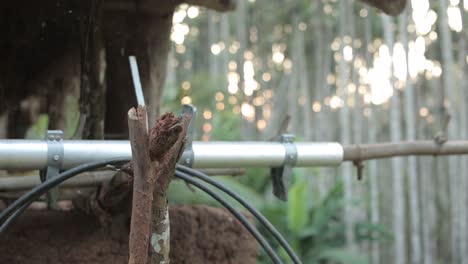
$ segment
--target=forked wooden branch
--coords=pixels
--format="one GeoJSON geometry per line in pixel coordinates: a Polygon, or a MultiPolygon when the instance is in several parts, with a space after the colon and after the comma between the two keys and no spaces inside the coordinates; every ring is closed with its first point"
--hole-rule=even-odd
{"type": "Polygon", "coordinates": [[[185,137],[190,118],[186,116],[179,118],[170,113],[164,114],[157,122],[148,135],[146,125],[146,109],[140,106],[136,109],[132,108],[128,113],[129,132],[132,151],[133,183],[133,199],[131,225],[129,243],[129,264],[147,264],[149,251],[151,263],[169,263],[169,219],[166,194],[170,180],[174,173],[176,163],[183,151],[185,137]]]}

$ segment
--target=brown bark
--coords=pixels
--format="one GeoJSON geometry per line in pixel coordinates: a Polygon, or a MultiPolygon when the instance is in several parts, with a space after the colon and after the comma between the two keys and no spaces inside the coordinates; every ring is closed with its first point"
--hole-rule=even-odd
{"type": "Polygon", "coordinates": [[[132,214],[130,230],[129,247],[129,264],[146,264],[149,241],[149,233],[151,222],[151,212],[152,196],[155,180],[155,169],[157,169],[157,161],[151,162],[148,147],[148,136],[146,122],[146,109],[140,105],[137,110],[133,108],[129,110],[128,115],[129,136],[131,144],[134,176],[133,187],[133,197],[132,214]]]}
{"type": "Polygon", "coordinates": [[[127,133],[125,120],[121,118],[129,108],[136,104],[136,100],[133,90],[128,88],[133,86],[128,59],[128,56],[133,55],[137,58],[141,82],[145,96],[150,121],[159,116],[159,109],[166,73],[166,67],[170,44],[169,36],[172,24],[173,9],[163,13],[149,13],[145,10],[140,8],[127,10],[105,9],[103,22],[107,64],[107,85],[109,89],[106,100],[113,103],[107,106],[106,113],[106,133],[123,136],[127,133]]]}
{"type": "Polygon", "coordinates": [[[171,114],[165,114],[159,120],[157,125],[151,130],[150,137],[150,154],[152,160],[158,160],[159,164],[156,178],[157,182],[153,195],[153,208],[151,238],[151,245],[152,247],[150,251],[151,263],[169,263],[169,259],[170,239],[169,240],[170,229],[169,216],[167,198],[167,189],[171,179],[175,171],[175,166],[183,151],[186,133],[191,117],[185,116],[181,118],[176,118],[171,114]]]}
{"type": "Polygon", "coordinates": [[[89,2],[87,9],[82,11],[81,28],[81,67],[80,114],[84,119],[84,127],[81,135],[83,139],[104,139],[104,121],[106,105],[105,95],[106,93],[106,86],[104,80],[104,76],[106,64],[102,38],[102,30],[101,23],[102,15],[101,0],[89,2]]]}
{"type": "Polygon", "coordinates": [[[166,193],[169,182],[175,170],[175,165],[183,150],[183,145],[189,121],[189,117],[177,118],[172,114],[168,113],[162,116],[151,130],[149,136],[146,127],[146,109],[140,106],[136,111],[133,107],[128,114],[129,129],[133,160],[132,164],[134,177],[132,214],[129,247],[129,263],[146,264],[149,251],[153,263],[169,262],[169,225],[166,193]],[[147,251],[151,239],[152,250],[147,251]]]}

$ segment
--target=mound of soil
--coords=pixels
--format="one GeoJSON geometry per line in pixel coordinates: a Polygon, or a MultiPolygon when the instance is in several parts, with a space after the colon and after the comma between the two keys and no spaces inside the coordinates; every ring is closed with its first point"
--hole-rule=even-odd
{"type": "MultiPolygon", "coordinates": [[[[97,218],[74,211],[27,211],[5,234],[0,236],[0,263],[18,264],[22,263],[53,264],[57,263],[80,264],[109,264],[128,263],[128,228],[111,231],[100,226],[97,218]]],[[[241,264],[255,263],[258,250],[257,243],[244,227],[226,210],[204,206],[171,206],[170,210],[171,230],[171,263],[177,264],[188,263],[192,264],[219,263],[241,264]]]]}

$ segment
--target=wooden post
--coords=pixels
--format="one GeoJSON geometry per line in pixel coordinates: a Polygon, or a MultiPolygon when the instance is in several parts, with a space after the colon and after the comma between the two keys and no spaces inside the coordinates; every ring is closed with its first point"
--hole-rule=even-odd
{"type": "Polygon", "coordinates": [[[171,113],[164,114],[157,122],[148,135],[146,125],[146,108],[139,106],[138,109],[129,109],[128,116],[129,133],[133,158],[132,163],[134,178],[132,213],[129,243],[129,264],[146,264],[149,251],[151,258],[151,263],[169,263],[169,220],[166,193],[170,180],[175,170],[175,165],[183,150],[183,145],[189,121],[188,117],[177,118],[171,113]],[[147,249],[151,241],[151,249],[147,249]]]}
{"type": "Polygon", "coordinates": [[[149,155],[148,136],[146,124],[146,109],[140,106],[138,109],[131,108],[128,113],[129,138],[131,143],[134,179],[133,184],[133,193],[132,212],[129,243],[129,264],[146,264],[149,241],[149,235],[151,220],[151,215],[152,193],[154,188],[155,178],[154,170],[157,166],[156,162],[152,163],[149,155]]]}

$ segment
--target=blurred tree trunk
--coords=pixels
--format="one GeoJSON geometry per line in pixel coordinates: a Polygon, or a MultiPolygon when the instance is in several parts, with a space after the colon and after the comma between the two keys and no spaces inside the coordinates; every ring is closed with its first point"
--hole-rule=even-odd
{"type": "Polygon", "coordinates": [[[222,87],[223,89],[227,89],[228,85],[228,81],[227,81],[229,70],[229,47],[231,42],[230,39],[230,32],[229,15],[227,14],[221,14],[220,29],[221,33],[221,40],[224,44],[225,48],[222,52],[222,67],[221,67],[223,71],[222,80],[222,87]]]}
{"type": "MultiPolygon", "coordinates": [[[[406,263],[406,251],[405,208],[404,175],[402,169],[402,158],[393,158],[392,161],[393,197],[393,229],[395,237],[394,248],[395,264],[402,264],[406,263]]],[[[400,105],[399,91],[394,86],[394,82],[392,62],[390,60],[390,73],[389,77],[393,92],[391,99],[390,116],[390,132],[391,142],[397,142],[401,141],[401,128],[400,105]]],[[[390,58],[393,53],[394,38],[392,28],[392,20],[389,16],[381,15],[382,20],[385,43],[389,50],[390,58]]]]}
{"type": "MultiPolygon", "coordinates": [[[[341,143],[344,145],[350,144],[350,131],[351,127],[350,122],[350,116],[348,102],[348,91],[347,86],[349,77],[348,76],[347,66],[343,56],[344,52],[344,41],[346,34],[347,24],[346,26],[347,21],[346,17],[349,10],[345,9],[349,0],[341,0],[340,4],[339,19],[340,45],[339,68],[339,87],[337,84],[337,89],[340,93],[340,97],[343,103],[340,112],[340,125],[341,143]]],[[[346,247],[350,250],[355,252],[357,249],[355,241],[354,226],[355,228],[355,219],[352,202],[353,201],[352,178],[352,166],[350,163],[346,163],[341,166],[342,170],[341,172],[344,185],[344,209],[345,229],[346,247]]]]}
{"type": "Polygon", "coordinates": [[[288,114],[288,103],[289,103],[287,99],[289,95],[289,84],[292,77],[289,73],[289,75],[285,74],[281,78],[278,82],[274,91],[275,96],[273,97],[273,101],[271,105],[271,117],[265,132],[265,135],[267,135],[266,139],[270,139],[277,136],[278,130],[282,122],[288,114]]]}
{"type": "MultiPolygon", "coordinates": [[[[453,81],[454,76],[452,66],[453,68],[452,42],[450,29],[448,24],[447,13],[447,0],[439,0],[439,6],[441,11],[439,13],[439,27],[441,38],[441,50],[443,70],[442,76],[443,88],[446,93],[449,104],[447,107],[447,112],[450,118],[447,129],[448,139],[458,139],[458,110],[457,112],[458,98],[457,91],[453,81]]],[[[461,257],[460,241],[461,237],[460,228],[461,221],[460,216],[460,210],[458,201],[460,201],[460,193],[466,191],[461,188],[458,163],[459,158],[454,156],[448,157],[449,163],[450,199],[451,217],[451,247],[452,263],[461,263],[461,257]]]]}
{"type": "MultiPolygon", "coordinates": [[[[103,29],[100,25],[105,22],[103,19],[102,2],[98,1],[90,1],[89,8],[89,13],[83,10],[83,14],[81,21],[82,32],[87,32],[87,36],[83,36],[84,41],[84,45],[81,69],[80,100],[79,98],[80,108],[80,118],[83,117],[85,121],[83,130],[80,136],[84,139],[103,139],[105,126],[104,122],[106,110],[106,94],[107,88],[104,76],[106,71],[106,57],[103,40],[103,29]]],[[[54,114],[54,122],[61,118],[54,114]]]]}
{"type": "MultiPolygon", "coordinates": [[[[372,160],[368,162],[369,170],[369,181],[370,215],[370,222],[374,225],[380,225],[380,208],[379,202],[380,200],[379,195],[380,191],[379,186],[379,176],[377,168],[377,160],[372,160]]],[[[372,110],[369,119],[369,143],[377,143],[377,126],[379,123],[377,116],[378,114],[376,107],[372,107],[372,110]]],[[[371,253],[371,263],[380,263],[380,248],[378,240],[372,241],[370,249],[371,253]]]]}
{"type": "MultiPolygon", "coordinates": [[[[322,5],[320,1],[313,1],[311,2],[313,13],[310,22],[314,36],[314,63],[313,67],[314,73],[314,91],[313,93],[314,103],[318,103],[320,108],[318,112],[314,111],[313,115],[314,119],[313,125],[316,132],[314,135],[314,141],[328,141],[327,135],[330,131],[329,126],[330,123],[327,117],[328,110],[323,103],[325,97],[330,90],[326,81],[326,77],[330,72],[330,55],[329,40],[330,30],[325,30],[326,24],[322,21],[325,17],[323,13],[322,5]]],[[[324,198],[329,189],[327,183],[332,173],[329,168],[319,168],[319,173],[317,183],[320,198],[324,198]]]]}
{"type": "MultiPolygon", "coordinates": [[[[248,45],[247,20],[248,3],[247,0],[238,0],[236,14],[236,30],[237,40],[239,43],[239,48],[237,52],[237,69],[239,76],[239,86],[241,102],[251,103],[251,98],[245,95],[244,90],[245,86],[244,69],[244,64],[245,60],[244,55],[248,45]]],[[[255,135],[255,125],[247,120],[245,117],[241,116],[242,119],[241,124],[241,139],[246,140],[253,139],[255,135]]]]}
{"type": "Polygon", "coordinates": [[[311,121],[311,114],[312,110],[311,103],[311,95],[310,91],[308,73],[308,69],[306,59],[305,41],[304,34],[304,30],[301,30],[299,27],[300,20],[298,19],[295,25],[295,32],[297,40],[297,61],[292,64],[297,66],[296,71],[299,75],[298,79],[299,81],[300,92],[301,96],[299,97],[302,102],[303,122],[300,123],[303,125],[303,136],[305,141],[311,141],[313,138],[313,129],[311,121]]]}
{"type": "MultiPolygon", "coordinates": [[[[354,1],[346,1],[347,17],[347,23],[350,40],[349,46],[352,48],[352,58],[349,63],[350,63],[351,82],[346,87],[350,86],[354,87],[354,92],[351,92],[349,99],[352,99],[353,104],[352,117],[352,128],[353,144],[361,144],[363,139],[363,131],[362,129],[364,121],[363,116],[362,99],[358,89],[360,85],[358,72],[359,68],[355,66],[358,59],[358,47],[356,44],[358,39],[356,32],[356,14],[354,11],[354,1]]],[[[353,181],[352,192],[353,202],[355,205],[353,210],[353,214],[355,218],[354,222],[363,222],[367,219],[367,214],[365,206],[366,189],[365,178],[360,181],[353,181]]],[[[360,244],[360,252],[368,252],[368,243],[365,242],[360,244]]],[[[357,179],[358,175],[357,174],[358,172],[356,168],[353,173],[353,179],[357,179]]]]}
{"type": "MultiPolygon", "coordinates": [[[[465,31],[462,31],[459,35],[459,40],[458,47],[459,51],[458,58],[458,62],[460,78],[459,80],[461,91],[460,95],[461,99],[460,104],[460,139],[467,139],[468,135],[468,126],[467,113],[468,109],[466,105],[467,99],[467,79],[465,75],[467,70],[466,63],[467,48],[466,39],[468,35],[466,31],[468,24],[466,21],[465,13],[465,1],[460,1],[460,9],[462,16],[462,24],[465,31]]],[[[466,235],[468,231],[468,225],[467,196],[466,191],[468,188],[468,183],[467,178],[468,174],[467,169],[468,160],[466,156],[460,156],[460,175],[461,181],[460,188],[461,186],[460,198],[458,201],[460,209],[461,219],[460,234],[466,234],[461,236],[460,246],[462,262],[464,264],[468,263],[468,236],[466,235]]]]}
{"type": "Polygon", "coordinates": [[[0,114],[0,139],[4,139],[7,138],[7,134],[8,118],[8,112],[3,112],[5,113],[0,114]]]}
{"type": "MultiPolygon", "coordinates": [[[[414,155],[408,158],[408,189],[410,209],[411,225],[410,237],[411,237],[411,264],[417,264],[421,263],[421,243],[420,232],[421,228],[420,224],[421,222],[419,210],[420,210],[419,201],[419,190],[417,168],[417,159],[414,155]]],[[[409,48],[408,43],[408,36],[407,29],[409,11],[407,10],[400,15],[398,23],[400,36],[400,40],[405,50],[405,59],[406,63],[405,76],[406,79],[402,80],[405,85],[404,99],[405,105],[406,137],[408,141],[414,141],[416,138],[416,121],[415,116],[416,114],[414,92],[414,87],[411,79],[407,77],[409,73],[408,68],[408,56],[407,56],[409,48]]]]}
{"type": "MultiPolygon", "coordinates": [[[[379,193],[379,178],[377,168],[377,161],[372,159],[369,163],[369,182],[370,214],[370,222],[375,225],[380,224],[379,193]]],[[[365,8],[369,14],[364,20],[364,40],[366,67],[369,69],[372,65],[372,57],[368,48],[372,43],[372,28],[371,22],[373,17],[369,9],[365,8]]],[[[370,106],[371,112],[368,124],[368,143],[377,143],[377,126],[379,123],[377,116],[377,108],[371,104],[370,106]]],[[[372,241],[370,249],[370,259],[372,264],[376,263],[380,263],[380,250],[378,241],[372,241]]],[[[367,87],[370,91],[369,87],[367,87]]]]}
{"type": "Polygon", "coordinates": [[[166,69],[167,75],[166,73],[165,92],[166,90],[167,89],[177,89],[177,84],[176,71],[174,65],[173,67],[173,63],[175,59],[174,48],[172,47],[171,46],[168,56],[167,71],[166,69]]]}
{"type": "Polygon", "coordinates": [[[166,13],[151,14],[141,10],[133,10],[125,11],[108,9],[104,12],[103,22],[104,42],[105,42],[107,70],[106,74],[108,91],[107,96],[108,107],[106,113],[106,133],[126,135],[128,130],[125,117],[129,108],[136,105],[136,100],[127,56],[134,55],[137,59],[141,82],[145,96],[150,123],[159,116],[160,102],[165,80],[167,67],[167,60],[170,49],[170,42],[169,38],[171,30],[173,10],[166,13]]]}
{"type": "Polygon", "coordinates": [[[210,85],[209,90],[214,91],[219,90],[219,71],[218,58],[218,54],[213,54],[211,50],[211,46],[218,43],[218,35],[216,19],[216,12],[211,10],[206,13],[208,13],[208,45],[206,48],[208,49],[209,65],[210,85]]]}
{"type": "Polygon", "coordinates": [[[425,221],[422,221],[422,239],[424,247],[423,248],[423,264],[431,264],[436,262],[437,250],[436,246],[437,234],[434,227],[436,214],[435,207],[435,197],[434,192],[439,191],[434,188],[434,183],[433,179],[438,170],[435,170],[436,159],[432,157],[421,157],[419,163],[420,172],[423,177],[421,177],[421,199],[422,217],[425,221]]]}
{"type": "Polygon", "coordinates": [[[296,11],[293,17],[292,26],[293,24],[293,30],[292,43],[290,43],[291,48],[291,54],[292,68],[290,73],[291,77],[289,85],[288,100],[288,112],[290,116],[290,128],[291,132],[297,135],[299,132],[299,126],[302,122],[297,121],[302,117],[297,113],[299,113],[298,102],[298,95],[299,91],[298,87],[301,83],[300,78],[301,71],[300,60],[301,39],[300,39],[298,26],[299,22],[299,16],[296,11]]]}
{"type": "MultiPolygon", "coordinates": [[[[438,175],[437,169],[440,158],[430,157],[419,157],[418,159],[419,171],[421,176],[420,180],[421,192],[421,204],[420,206],[421,210],[422,226],[423,256],[423,264],[431,264],[436,262],[437,248],[436,243],[438,239],[436,229],[436,202],[437,194],[443,192],[443,188],[437,183],[435,179],[438,175]],[[437,191],[436,190],[435,186],[438,186],[437,191]]],[[[416,104],[416,109],[419,109],[427,104],[423,92],[424,82],[421,81],[416,83],[414,91],[416,96],[415,100],[416,104]]],[[[428,139],[427,126],[426,119],[418,118],[417,127],[417,140],[428,139]]]]}

